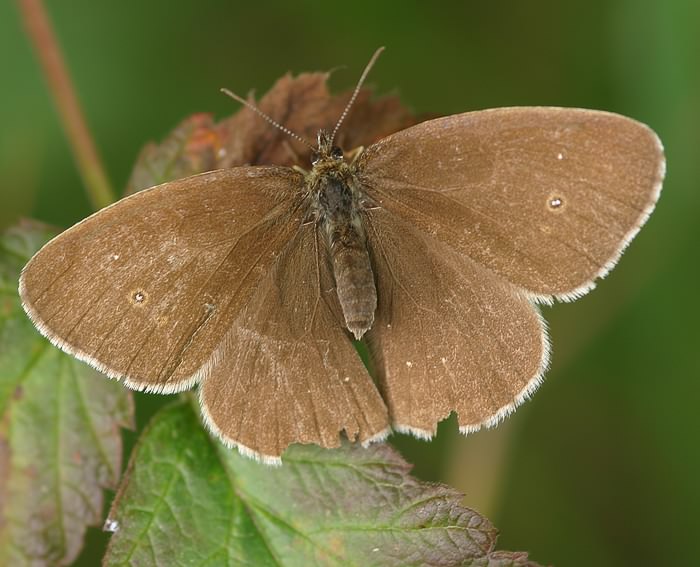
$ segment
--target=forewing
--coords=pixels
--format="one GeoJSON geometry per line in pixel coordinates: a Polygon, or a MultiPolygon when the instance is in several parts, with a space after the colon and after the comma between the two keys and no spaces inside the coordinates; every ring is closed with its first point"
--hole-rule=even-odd
{"type": "Polygon", "coordinates": [[[287,168],[242,167],[206,173],[161,185],[130,196],[80,222],[44,246],[25,267],[20,280],[20,292],[25,308],[39,330],[57,346],[134,388],[168,392],[185,389],[201,378],[206,362],[275,259],[300,226],[303,176],[287,168]]]}
{"type": "Polygon", "coordinates": [[[389,431],[386,407],[354,348],[346,330],[325,253],[319,249],[315,225],[305,225],[284,251],[273,269],[260,283],[254,297],[242,310],[215,354],[211,373],[200,386],[200,399],[206,423],[223,440],[250,455],[267,462],[277,462],[284,449],[291,443],[315,443],[323,447],[338,447],[342,431],[349,439],[364,442],[383,437],[389,431]]]}
{"type": "Polygon", "coordinates": [[[543,323],[536,309],[519,289],[479,264],[415,229],[407,222],[382,208],[368,212],[368,238],[377,277],[378,293],[377,315],[369,339],[383,396],[389,408],[390,419],[394,429],[429,439],[435,432],[437,423],[453,411],[457,412],[460,429],[465,432],[492,425],[516,407],[538,386],[548,361],[548,344],[543,323]]]}
{"type": "Polygon", "coordinates": [[[528,291],[531,296],[542,301],[573,299],[593,288],[595,278],[605,276],[651,212],[659,194],[665,166],[662,145],[653,131],[639,122],[614,114],[591,110],[537,107],[496,109],[462,114],[428,121],[388,137],[369,147],[360,158],[359,171],[367,193],[376,205],[409,219],[411,223],[528,291]]]}

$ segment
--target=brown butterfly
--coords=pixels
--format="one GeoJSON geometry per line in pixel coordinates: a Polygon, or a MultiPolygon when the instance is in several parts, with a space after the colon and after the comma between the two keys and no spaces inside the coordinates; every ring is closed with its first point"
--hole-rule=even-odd
{"type": "MultiPolygon", "coordinates": [[[[464,434],[497,423],[537,389],[548,362],[549,347],[544,325],[535,304],[578,299],[611,269],[652,210],[660,192],[665,165],[661,142],[649,127],[625,117],[601,111],[545,107],[492,109],[430,120],[396,133],[348,157],[332,143],[354,97],[331,133],[320,132],[311,169],[252,166],[213,171],[146,189],[94,214],[46,244],[25,267],[19,283],[25,309],[41,333],[60,348],[135,389],[163,393],[184,391],[197,383],[205,422],[221,440],[264,462],[276,463],[287,446],[295,442],[337,447],[342,436],[365,443],[385,437],[391,429],[430,439],[438,423],[454,411],[464,434]],[[367,337],[377,381],[372,380],[353,347],[352,338],[367,337]]],[[[380,49],[362,74],[357,93],[380,49]]]]}

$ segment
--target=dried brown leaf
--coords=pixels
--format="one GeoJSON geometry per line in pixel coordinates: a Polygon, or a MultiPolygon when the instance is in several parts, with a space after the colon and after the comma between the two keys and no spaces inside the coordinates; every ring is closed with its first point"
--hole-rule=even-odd
{"type": "MultiPolygon", "coordinates": [[[[182,121],[161,144],[150,143],[144,147],[135,165],[126,192],[130,194],[150,186],[210,170],[250,164],[297,165],[307,169],[310,163],[310,149],[287,134],[271,125],[251,110],[245,107],[238,110],[231,116],[216,124],[208,114],[195,114],[182,121]]],[[[258,108],[280,124],[301,136],[314,145],[319,129],[332,130],[350,98],[351,91],[334,96],[327,88],[328,73],[306,73],[295,77],[288,74],[279,79],[257,104],[258,108]]],[[[360,92],[337,137],[337,144],[346,150],[368,145],[389,134],[419,122],[394,96],[374,98],[370,89],[364,88],[360,92]]]]}

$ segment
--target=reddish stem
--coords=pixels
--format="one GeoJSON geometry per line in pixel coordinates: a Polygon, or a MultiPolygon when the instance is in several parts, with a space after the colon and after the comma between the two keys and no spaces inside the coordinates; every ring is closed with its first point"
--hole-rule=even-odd
{"type": "Polygon", "coordinates": [[[66,133],[89,198],[96,209],[102,208],[114,202],[114,196],[83,114],[59,46],[43,4],[41,0],[17,0],[22,14],[27,32],[36,50],[66,133]]]}

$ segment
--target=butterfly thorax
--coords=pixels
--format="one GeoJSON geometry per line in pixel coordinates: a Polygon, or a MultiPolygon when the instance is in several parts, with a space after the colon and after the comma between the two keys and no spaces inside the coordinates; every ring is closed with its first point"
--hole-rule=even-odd
{"type": "Polygon", "coordinates": [[[372,325],[377,303],[377,296],[363,223],[361,187],[355,174],[353,165],[345,162],[340,148],[323,145],[323,133],[319,137],[319,152],[315,157],[312,170],[307,177],[307,185],[312,197],[312,208],[317,228],[323,237],[334,274],[337,294],[348,329],[359,339],[372,325]]]}

